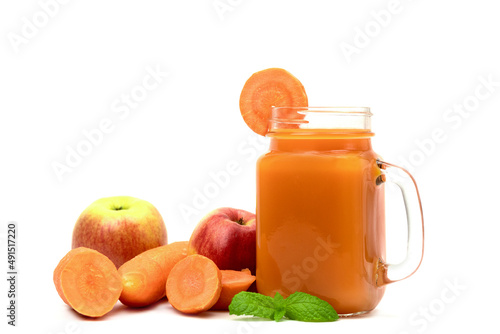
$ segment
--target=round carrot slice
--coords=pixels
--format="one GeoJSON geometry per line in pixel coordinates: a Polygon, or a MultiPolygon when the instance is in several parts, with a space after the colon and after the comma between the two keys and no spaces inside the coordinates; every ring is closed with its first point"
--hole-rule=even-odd
{"type": "Polygon", "coordinates": [[[216,303],[220,296],[222,288],[221,279],[222,279],[221,272],[213,261],[206,257],[197,254],[190,255],[177,263],[172,269],[169,274],[166,285],[166,295],[171,305],[180,312],[191,314],[199,313],[208,310],[216,303]]]}
{"type": "Polygon", "coordinates": [[[76,311],[83,315],[91,317],[99,317],[104,315],[110,311],[116,303],[122,291],[122,285],[121,278],[114,264],[104,255],[94,250],[81,247],[72,250],[62,261],[54,273],[54,281],[56,288],[62,299],[76,311]]]}
{"type": "Polygon", "coordinates": [[[255,73],[248,79],[243,88],[241,93],[239,102],[241,115],[248,126],[256,133],[264,136],[268,131],[268,122],[271,115],[271,109],[273,106],[278,107],[306,107],[309,103],[303,86],[299,80],[286,70],[279,68],[270,68],[255,73]]]}

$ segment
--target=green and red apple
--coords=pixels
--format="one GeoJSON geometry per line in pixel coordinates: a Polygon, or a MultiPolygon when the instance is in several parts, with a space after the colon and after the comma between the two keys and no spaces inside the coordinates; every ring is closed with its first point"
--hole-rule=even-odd
{"type": "Polygon", "coordinates": [[[72,239],[72,248],[85,247],[94,249],[107,256],[118,268],[127,261],[146,250],[167,244],[167,231],[163,220],[157,209],[147,201],[127,196],[118,196],[100,199],[94,202],[81,213],[74,227],[72,239]]]}
{"type": "Polygon", "coordinates": [[[199,254],[210,258],[222,270],[235,270],[239,271],[246,268],[250,269],[253,274],[255,274],[256,260],[256,218],[255,214],[242,210],[226,207],[215,210],[206,215],[198,224],[194,230],[190,239],[188,249],[188,254],[199,254]]]}

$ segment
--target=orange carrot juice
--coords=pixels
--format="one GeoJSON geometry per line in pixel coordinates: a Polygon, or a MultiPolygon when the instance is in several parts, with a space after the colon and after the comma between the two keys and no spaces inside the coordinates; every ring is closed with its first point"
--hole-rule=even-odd
{"type": "Polygon", "coordinates": [[[306,292],[329,302],[339,314],[355,314],[370,311],[378,304],[384,293],[384,287],[377,285],[377,267],[379,260],[385,258],[384,195],[384,184],[377,181],[381,173],[377,165],[377,154],[371,149],[371,130],[349,129],[337,129],[297,130],[281,129],[267,134],[271,138],[270,151],[259,159],[257,165],[257,267],[256,271],[258,292],[272,296],[278,291],[285,297],[296,291],[306,292]]]}

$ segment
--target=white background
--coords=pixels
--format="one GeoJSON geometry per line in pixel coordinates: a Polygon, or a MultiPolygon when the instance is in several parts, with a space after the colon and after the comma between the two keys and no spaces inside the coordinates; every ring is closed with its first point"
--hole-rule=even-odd
{"type": "Polygon", "coordinates": [[[45,22],[40,2],[34,1],[2,1],[0,8],[0,212],[2,252],[5,252],[5,224],[9,221],[19,222],[18,255],[19,277],[18,328],[6,326],[6,287],[4,278],[1,286],[2,332],[71,333],[94,333],[160,331],[251,333],[315,331],[337,333],[435,333],[476,330],[478,325],[497,327],[499,291],[498,284],[499,225],[498,126],[500,119],[500,56],[498,8],[492,0],[459,1],[401,0],[395,12],[380,25],[373,15],[391,9],[390,1],[273,1],[255,0],[153,1],[67,1],[45,22]],[[266,150],[241,119],[238,106],[239,94],[246,79],[254,72],[270,67],[283,67],[303,82],[311,105],[370,106],[373,111],[374,149],[387,160],[400,165],[408,161],[420,187],[426,222],[426,252],[421,268],[412,278],[389,286],[381,304],[368,316],[323,324],[241,321],[222,313],[209,312],[199,316],[182,316],[163,301],[145,310],[130,310],[121,305],[101,319],[93,321],[80,317],[61,301],[52,283],[53,269],[70,248],[72,227],[81,211],[99,197],[129,195],[148,200],[159,209],[167,225],[170,241],[187,240],[201,215],[223,205],[255,211],[255,159],[266,150]],[[53,168],[55,162],[64,164],[69,149],[75,149],[85,138],[84,132],[97,128],[103,119],[110,119],[114,128],[70,171],[58,178],[53,168]],[[122,96],[138,89],[149,68],[169,73],[128,115],[114,112],[122,96]],[[239,164],[238,174],[200,205],[197,213],[181,215],[181,208],[193,207],[196,191],[202,191],[211,181],[210,173],[219,173],[233,160],[239,164]],[[348,44],[358,49],[347,58],[341,47],[348,44]],[[41,26],[30,33],[25,20],[41,26]],[[230,6],[222,14],[215,9],[214,4],[230,6]],[[488,88],[480,81],[489,79],[497,84],[488,88]],[[430,143],[433,133],[440,133],[438,142],[430,143]],[[454,106],[465,110],[462,117],[453,110],[454,106]],[[368,29],[370,36],[363,38],[359,32],[368,29]],[[459,285],[455,293],[446,286],[459,285]]]}

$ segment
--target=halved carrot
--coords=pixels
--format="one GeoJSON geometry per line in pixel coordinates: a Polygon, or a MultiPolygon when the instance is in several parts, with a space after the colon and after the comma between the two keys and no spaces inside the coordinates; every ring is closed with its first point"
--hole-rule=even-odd
{"type": "Polygon", "coordinates": [[[227,310],[234,296],[238,293],[247,290],[252,284],[255,281],[256,277],[252,275],[249,269],[243,269],[242,271],[228,270],[221,270],[222,277],[221,281],[222,285],[222,288],[220,296],[218,300],[212,309],[217,310],[227,310]]]}
{"type": "Polygon", "coordinates": [[[75,249],[74,249],[66,254],[60,261],[54,271],[53,276],[53,280],[57,291],[59,295],[64,302],[69,305],[69,304],[62,290],[60,279],[62,271],[71,258],[76,254],[78,254],[86,250],[88,248],[80,247],[75,249]]]}
{"type": "Polygon", "coordinates": [[[242,90],[239,103],[241,115],[248,126],[256,133],[264,136],[268,131],[268,124],[271,114],[271,107],[306,107],[309,103],[303,86],[298,79],[286,70],[279,68],[270,68],[255,73],[247,80],[242,90]]]}
{"type": "Polygon", "coordinates": [[[59,294],[63,300],[67,304],[80,314],[91,317],[99,317],[104,315],[110,311],[116,303],[122,290],[122,283],[115,266],[111,260],[104,255],[92,249],[80,247],[72,250],[60,261],[54,272],[54,283],[59,294]]]}
{"type": "Polygon", "coordinates": [[[188,256],[176,264],[169,274],[166,285],[166,291],[167,297],[171,305],[180,312],[192,314],[202,312],[208,310],[216,303],[220,296],[222,287],[221,280],[221,272],[213,261],[208,258],[201,255],[194,254],[188,256]]]}
{"type": "Polygon", "coordinates": [[[140,254],[123,264],[118,270],[122,279],[123,289],[119,300],[124,304],[131,307],[141,307],[149,305],[159,300],[165,296],[166,281],[171,270],[175,264],[187,256],[188,241],[182,241],[173,243],[148,250],[140,254]]]}

